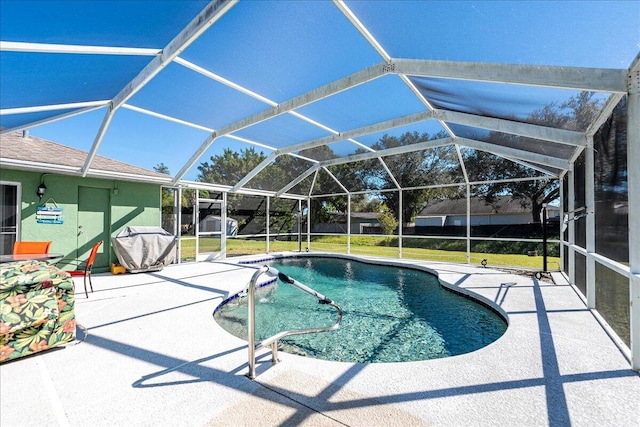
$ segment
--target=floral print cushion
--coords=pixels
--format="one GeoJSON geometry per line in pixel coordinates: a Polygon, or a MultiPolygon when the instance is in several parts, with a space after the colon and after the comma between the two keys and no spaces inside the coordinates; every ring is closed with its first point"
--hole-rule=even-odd
{"type": "Polygon", "coordinates": [[[0,324],[0,334],[4,334],[17,331],[29,327],[38,326],[48,321],[57,319],[58,315],[58,304],[57,304],[55,288],[47,288],[18,295],[8,297],[0,301],[0,319],[3,321],[0,324]]]}
{"type": "Polygon", "coordinates": [[[0,265],[0,363],[58,346],[74,339],[76,322],[73,308],[74,302],[74,286],[69,274],[46,262],[34,261],[20,261],[0,265]]]}

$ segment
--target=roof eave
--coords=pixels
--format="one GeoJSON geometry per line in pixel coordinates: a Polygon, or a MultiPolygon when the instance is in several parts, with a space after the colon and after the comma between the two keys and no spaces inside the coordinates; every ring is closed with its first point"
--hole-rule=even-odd
{"type": "MultiPolygon", "coordinates": [[[[82,177],[81,167],[75,166],[70,166],[40,162],[36,162],[12,159],[4,158],[0,158],[0,166],[4,169],[20,170],[24,171],[42,173],[57,173],[63,175],[75,176],[82,177]]],[[[170,184],[172,179],[168,174],[166,177],[149,176],[138,174],[117,172],[97,169],[90,169],[86,177],[91,178],[112,179],[122,181],[128,181],[162,185],[170,184]]]]}

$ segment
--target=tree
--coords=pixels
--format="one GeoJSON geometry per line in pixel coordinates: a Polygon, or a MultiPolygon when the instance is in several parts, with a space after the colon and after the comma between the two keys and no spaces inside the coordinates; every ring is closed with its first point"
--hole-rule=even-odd
{"type": "Polygon", "coordinates": [[[159,173],[170,175],[169,169],[168,166],[161,162],[162,163],[160,163],[153,167],[154,171],[158,172],[159,173]]]}
{"type": "MultiPolygon", "coordinates": [[[[209,157],[211,162],[203,162],[198,167],[199,173],[197,177],[197,181],[233,186],[242,179],[265,159],[266,155],[262,152],[257,152],[252,146],[251,148],[243,149],[238,152],[233,151],[229,148],[225,148],[222,154],[209,157]]],[[[238,222],[240,233],[246,226],[255,221],[257,215],[262,215],[263,202],[249,210],[245,209],[245,201],[242,195],[228,198],[228,211],[229,215],[237,215],[238,222]]],[[[253,188],[261,189],[260,178],[257,177],[252,180],[253,188]]]]}
{"type": "MultiPolygon", "coordinates": [[[[174,191],[172,188],[162,187],[162,204],[163,212],[169,212],[169,208],[172,209],[174,204],[173,199],[174,191]]],[[[156,172],[168,175],[170,175],[169,168],[164,163],[160,163],[153,167],[156,172]]]]}
{"type": "MultiPolygon", "coordinates": [[[[396,229],[398,225],[398,221],[396,217],[385,204],[381,205],[378,213],[377,218],[381,226],[383,234],[388,236],[392,234],[396,229]]],[[[387,236],[386,241],[387,245],[389,244],[391,239],[387,236]]]]}
{"type": "MultiPolygon", "coordinates": [[[[175,221],[174,210],[174,201],[175,193],[174,188],[162,187],[161,194],[162,225],[163,229],[172,233],[173,233],[175,221]]],[[[169,168],[163,163],[159,163],[153,168],[156,172],[168,175],[170,175],[169,168]]]]}
{"type": "MultiPolygon", "coordinates": [[[[559,195],[559,185],[556,179],[541,179],[515,182],[483,184],[472,186],[471,196],[483,198],[487,204],[494,204],[499,196],[510,195],[512,199],[520,201],[523,207],[530,208],[532,213],[532,219],[534,223],[540,222],[540,215],[543,204],[547,204],[557,199],[559,195]]],[[[534,170],[523,165],[502,159],[482,151],[475,151],[465,158],[465,164],[468,170],[474,170],[474,179],[483,180],[496,180],[516,178],[538,177],[539,173],[534,170]]]]}
{"type": "MultiPolygon", "coordinates": [[[[533,222],[540,222],[540,215],[543,204],[549,203],[557,199],[559,194],[559,184],[557,179],[536,180],[501,183],[492,183],[474,186],[472,190],[472,196],[483,198],[489,204],[495,202],[497,196],[504,195],[509,195],[531,209],[533,222]]],[[[552,103],[532,113],[526,121],[544,126],[583,131],[592,123],[600,110],[600,103],[591,92],[582,92],[562,104],[552,103]]],[[[473,172],[473,180],[484,181],[504,180],[514,178],[530,178],[539,177],[543,174],[522,164],[514,162],[477,150],[466,150],[464,158],[466,169],[473,172]]],[[[547,144],[537,140],[494,132],[490,132],[487,138],[489,142],[508,147],[537,146],[547,149],[555,144],[547,144]]],[[[573,148],[558,147],[556,143],[554,148],[565,155],[572,152],[573,148]]]]}
{"type": "MultiPolygon", "coordinates": [[[[459,173],[459,163],[454,150],[450,147],[438,147],[391,156],[385,157],[384,162],[392,173],[393,179],[382,165],[373,166],[355,171],[352,168],[351,172],[361,176],[362,181],[368,182],[370,186],[380,188],[396,188],[394,178],[402,189],[407,188],[454,182],[455,178],[459,173]]],[[[410,222],[425,207],[428,202],[444,191],[440,189],[417,189],[403,192],[402,209],[402,217],[404,222],[410,222]]],[[[371,147],[376,150],[382,150],[402,146],[406,146],[425,141],[446,138],[447,134],[443,131],[431,136],[427,133],[407,132],[398,137],[385,135],[371,147]]],[[[383,204],[398,218],[399,210],[399,198],[397,192],[379,192],[378,196],[383,204]]]]}
{"type": "MultiPolygon", "coordinates": [[[[163,212],[173,212],[174,201],[175,189],[167,187],[162,187],[162,202],[163,212]]],[[[160,163],[153,167],[156,172],[168,175],[171,175],[170,171],[168,166],[163,163],[160,163]]],[[[182,198],[181,202],[182,206],[188,206],[189,202],[190,192],[193,192],[193,190],[185,190],[182,194],[182,198]]]]}
{"type": "Polygon", "coordinates": [[[627,115],[626,98],[623,98],[614,109],[610,117],[600,128],[594,136],[594,149],[598,154],[596,158],[595,170],[596,178],[595,182],[597,190],[615,193],[621,192],[626,194],[626,176],[628,168],[627,161],[627,115]]]}
{"type": "MultiPolygon", "coordinates": [[[[264,160],[267,156],[262,152],[258,152],[252,147],[247,149],[243,149],[239,152],[234,152],[229,148],[225,148],[223,154],[210,157],[210,162],[203,162],[198,167],[199,173],[197,177],[197,181],[233,186],[244,177],[264,160]]],[[[257,184],[255,188],[260,188],[259,184],[257,184]]],[[[258,183],[257,179],[253,183],[258,183]]]]}

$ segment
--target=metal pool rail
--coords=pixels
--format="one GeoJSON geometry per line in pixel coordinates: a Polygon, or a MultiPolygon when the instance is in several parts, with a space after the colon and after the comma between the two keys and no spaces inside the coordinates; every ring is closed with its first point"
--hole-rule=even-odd
{"type": "Polygon", "coordinates": [[[249,361],[249,371],[247,375],[250,379],[255,379],[255,353],[258,349],[271,346],[272,354],[272,364],[278,363],[278,341],[287,336],[313,333],[328,332],[339,329],[342,318],[342,311],[341,307],[330,299],[305,285],[273,268],[265,265],[256,271],[251,278],[248,289],[248,339],[249,361]],[[320,304],[328,304],[334,306],[338,312],[338,318],[335,324],[329,327],[314,328],[282,331],[255,344],[255,286],[258,279],[262,274],[266,274],[272,277],[276,277],[283,282],[291,285],[317,298],[320,304]]]}

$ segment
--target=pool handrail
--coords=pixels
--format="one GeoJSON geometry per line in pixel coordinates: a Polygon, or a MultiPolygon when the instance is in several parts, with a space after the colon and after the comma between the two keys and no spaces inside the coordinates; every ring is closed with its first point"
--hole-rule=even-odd
{"type": "Polygon", "coordinates": [[[263,347],[271,346],[272,356],[272,364],[278,363],[278,341],[286,336],[333,331],[339,329],[342,318],[342,310],[340,306],[332,300],[274,268],[264,265],[254,273],[249,283],[248,290],[248,317],[247,315],[248,326],[249,370],[247,376],[251,379],[255,379],[255,351],[263,347]],[[282,331],[255,344],[255,286],[259,277],[264,274],[277,278],[285,283],[289,284],[317,298],[320,304],[326,304],[334,306],[338,312],[338,319],[334,325],[327,327],[314,328],[282,331]]]}

